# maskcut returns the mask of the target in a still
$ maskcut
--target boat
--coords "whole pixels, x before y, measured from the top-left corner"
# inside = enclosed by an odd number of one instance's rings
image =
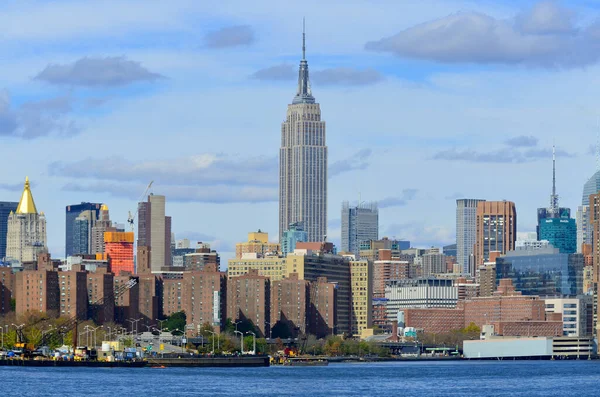
[[[325,359],[302,358],[289,358],[288,360],[284,361],[283,365],[290,366],[328,366],[329,362]]]

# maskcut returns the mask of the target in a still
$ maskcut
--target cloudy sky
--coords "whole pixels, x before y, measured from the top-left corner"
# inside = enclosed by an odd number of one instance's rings
[[[113,220],[124,223],[149,181],[154,180],[153,193],[166,195],[176,237],[207,241],[227,257],[247,232],[260,228],[277,236],[277,172],[280,126],[295,92],[296,71],[301,53],[302,15],[306,16],[307,48],[313,91],[326,121],[330,161],[329,236],[339,242],[341,201],[360,199],[380,202],[380,235],[411,240],[416,247],[453,243],[455,236],[455,199],[462,197],[516,201],[519,232],[535,231],[535,208],[548,205],[551,186],[551,146],[556,143],[558,155],[558,189],[562,205],[574,208],[580,204],[583,184],[597,168],[593,151],[600,128],[600,8],[592,1],[537,2],[425,0],[240,1],[206,2],[191,0],[152,1],[106,0],[100,2],[7,0],[0,3],[0,131],[3,162],[0,172],[0,201],[18,201],[25,176],[30,176],[38,209],[47,213],[49,248],[57,258],[64,254],[64,206],[84,201],[108,203]]]

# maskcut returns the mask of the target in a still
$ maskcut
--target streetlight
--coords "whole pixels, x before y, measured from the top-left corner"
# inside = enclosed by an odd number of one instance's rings
[[[214,350],[215,344],[214,345],[215,336],[215,332],[208,330],[207,331],[212,334],[212,349],[211,354],[214,354]]]
[[[131,323],[132,327],[132,332],[134,336],[134,343],[136,342],[135,339],[137,339],[137,323],[143,318],[138,318],[140,319],[127,319],[127,321]],[[135,331],[134,328],[134,323],[135,325]]]
[[[246,332],[253,335],[253,349],[252,354],[255,355],[256,355],[256,334],[254,332],[250,331]]]
[[[234,324],[236,329],[235,330],[236,333],[238,330],[238,324],[242,322],[241,321],[237,321],[232,323]]]
[[[166,320],[157,320],[159,323],[160,331],[162,334],[162,323],[168,321],[168,319],[164,319]]]
[[[91,331],[92,329],[93,335],[93,347],[96,348],[97,346],[97,335],[96,331],[103,326],[94,327],[96,328],[90,326]]]
[[[240,340],[241,350],[241,354],[244,355],[243,337],[243,333],[236,330],[237,331],[233,331],[237,334],[240,334]]]

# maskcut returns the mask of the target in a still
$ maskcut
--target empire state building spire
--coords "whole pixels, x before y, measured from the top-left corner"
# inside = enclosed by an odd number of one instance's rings
[[[302,58],[300,62],[297,91],[292,103],[288,105],[286,118],[281,127],[281,137],[279,179],[279,236],[281,240],[285,231],[293,224],[301,224],[307,233],[309,242],[322,242],[327,234],[327,173],[328,153],[326,143],[326,123],[322,120],[320,106],[312,95],[309,78],[308,65],[306,60],[305,31],[303,27]]]
[[[305,103],[315,103],[315,99],[312,95],[310,84],[309,75],[308,64],[306,58],[305,33],[305,23],[303,18],[302,50],[302,59],[300,62],[299,71],[297,92],[293,100],[292,104]]]

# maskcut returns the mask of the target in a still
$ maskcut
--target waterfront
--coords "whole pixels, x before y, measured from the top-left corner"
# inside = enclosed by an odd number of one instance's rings
[[[492,362],[424,362],[333,364],[327,367],[214,368],[174,368],[158,369],[96,368],[24,368],[8,367],[0,368],[0,383],[5,391],[24,396],[78,396],[91,393],[101,395],[118,392],[141,394],[148,396],[237,395],[260,396],[264,395],[359,396],[458,396],[468,395],[499,396],[597,396],[597,381],[600,376],[600,361],[496,361]]]

